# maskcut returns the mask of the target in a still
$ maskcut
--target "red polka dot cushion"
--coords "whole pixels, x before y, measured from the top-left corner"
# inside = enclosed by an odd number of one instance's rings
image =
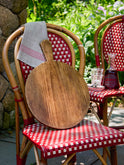
[[[86,120],[81,121],[79,124],[72,128],[63,130],[58,130],[50,128],[42,124],[38,123],[26,126],[23,130],[23,134],[33,142],[42,152],[42,156],[45,158],[49,158],[67,154],[93,149],[120,144],[124,143],[124,133],[121,132],[94,122]]]
[[[119,96],[124,95],[124,87],[120,87],[119,89],[109,89],[111,90],[107,89],[104,89],[102,90],[98,88],[95,88],[89,87],[90,100],[93,101],[103,103],[105,99],[106,98],[114,96]]]

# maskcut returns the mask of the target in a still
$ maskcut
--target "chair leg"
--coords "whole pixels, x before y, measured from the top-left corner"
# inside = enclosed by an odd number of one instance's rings
[[[99,103],[101,104],[97,105],[97,109],[98,109],[97,113],[100,119],[103,119],[103,104]]]
[[[34,151],[36,162],[37,165],[40,165],[40,160],[37,148],[35,148],[37,147],[33,145]]]
[[[111,148],[110,146],[111,158],[111,165],[117,165],[117,153],[116,146],[112,146]]]
[[[16,155],[16,164],[19,165],[25,165],[26,164],[26,160],[27,156],[24,157],[26,158],[20,158],[19,155]]]
[[[110,149],[111,157],[111,165],[117,165],[117,155],[116,146],[112,146]],[[108,122],[107,109],[107,99],[105,99],[105,101],[103,105],[103,124],[106,126],[108,126]],[[103,155],[104,157],[104,154]]]
[[[73,164],[70,163],[72,163],[71,160],[73,160],[73,156],[75,161],[75,159],[76,153],[71,154],[67,155],[67,157],[65,161],[63,161],[65,162],[61,164],[63,165],[74,165],[74,161]]]
[[[41,156],[41,161],[40,159],[37,147],[34,145],[33,144],[34,151],[36,162],[37,165],[47,165],[47,160],[42,157],[42,153]]]
[[[20,135],[19,120],[19,107],[17,102],[15,102],[15,109],[16,123],[16,164],[19,165],[25,165],[26,164],[26,160],[27,156],[26,156],[23,158],[20,157]]]
[[[103,158],[105,161],[106,163],[107,161],[107,156],[108,156],[105,148],[103,148]],[[103,163],[102,165],[104,165]]]
[[[76,155],[69,161],[68,165],[74,165],[76,161]],[[70,153],[70,155],[71,155],[71,154]],[[69,156],[69,155],[68,154],[68,156]]]
[[[95,149],[93,149],[93,151],[97,156],[102,163],[103,165],[107,165],[106,161],[104,159],[99,152]]]
[[[107,99],[105,99],[103,106],[103,125],[108,126],[108,122],[107,109],[108,108],[107,105]]]
[[[43,158],[41,158],[41,164],[39,165],[47,165],[47,160]]]

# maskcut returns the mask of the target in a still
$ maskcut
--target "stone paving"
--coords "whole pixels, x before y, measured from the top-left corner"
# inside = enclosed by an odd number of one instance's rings
[[[9,134],[4,132],[4,134],[2,133],[0,133],[0,165],[15,165],[16,163],[16,151],[15,136],[15,132],[12,132],[12,134]],[[92,152],[94,151],[84,151],[86,152],[81,152],[77,154],[77,165],[101,165],[100,161],[98,160],[96,155]],[[120,125],[124,124],[124,109],[122,108],[115,108],[114,112],[112,116],[112,121],[111,119],[110,125],[117,124],[115,125]],[[118,157],[118,165],[124,165],[124,145],[121,145],[117,147]],[[53,158],[48,160],[48,164],[51,165],[60,165],[62,161],[64,161],[65,158],[62,155],[61,157]],[[33,153],[33,149],[32,149],[29,154],[28,156],[26,165],[34,165],[35,163],[35,158]],[[94,120],[95,122],[95,118],[91,115],[89,115],[85,117],[89,119],[90,120]],[[102,152],[102,149],[99,149],[100,152]],[[108,164],[109,165],[110,165],[109,161]]]

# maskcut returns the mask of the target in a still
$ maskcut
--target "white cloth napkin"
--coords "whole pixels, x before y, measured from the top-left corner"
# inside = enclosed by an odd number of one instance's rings
[[[19,50],[19,52],[17,58],[18,59],[27,64],[33,67],[35,67],[42,63],[46,60],[41,49],[40,44],[42,40],[48,39],[46,24],[44,21],[34,22],[27,23],[25,24],[25,28],[21,44]]]

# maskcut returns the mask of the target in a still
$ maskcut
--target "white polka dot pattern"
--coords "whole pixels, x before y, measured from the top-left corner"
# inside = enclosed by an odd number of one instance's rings
[[[26,80],[29,74],[33,68],[33,67],[30,66],[21,61],[20,62],[20,67],[22,72],[23,78],[25,83],[26,81]]]
[[[124,133],[121,132],[104,126],[91,121],[85,120],[81,122],[76,126],[72,128],[64,130],[60,130],[52,129],[42,124],[38,123],[26,126],[23,130],[23,134],[29,138],[42,152],[42,156],[45,158],[49,158],[62,155],[69,154],[74,152],[78,152],[91,149],[120,144],[124,143]]]
[[[114,53],[116,56],[115,61],[116,69],[119,71],[124,71],[124,21],[120,21],[120,22],[115,23],[111,25],[109,29],[108,28],[104,36],[103,43],[103,52],[106,60],[108,63],[108,53]]]
[[[66,42],[65,42],[63,38],[62,38],[58,35],[54,34],[50,32],[48,32],[48,35],[49,39],[51,42],[52,43],[53,55],[54,60],[64,62],[62,63],[67,63],[68,65],[72,65],[72,58],[70,49]],[[26,80],[29,74],[33,68],[33,67],[30,66],[20,61],[20,65],[23,77],[25,82],[26,82]]]
[[[119,89],[110,89],[112,90],[106,89],[101,90],[103,91],[96,89],[98,88],[93,88],[89,87],[90,100],[93,101],[103,103],[105,99],[106,98],[114,96],[118,96],[119,94],[119,96],[124,95],[124,87],[120,87]]]
[[[65,41],[64,39],[57,35],[49,32],[48,34],[49,40],[50,40],[52,44],[53,54],[53,58],[58,61],[60,61],[66,63],[70,65],[72,65],[72,61],[71,52],[69,47]]]

